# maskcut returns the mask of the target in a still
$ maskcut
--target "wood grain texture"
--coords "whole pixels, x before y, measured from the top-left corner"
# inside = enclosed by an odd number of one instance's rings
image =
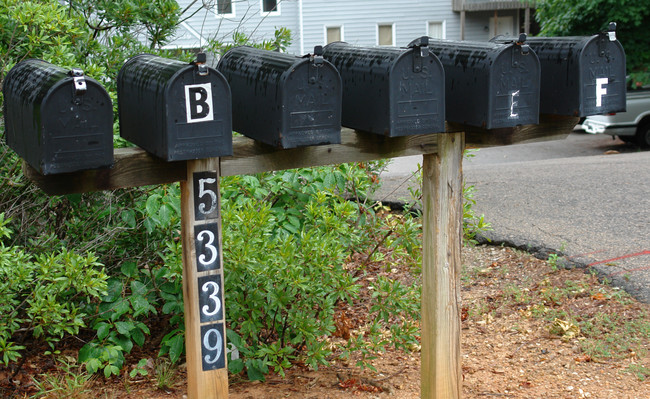
[[[349,162],[358,162],[414,155],[437,153],[437,134],[390,138],[343,128],[341,144],[306,147],[282,150],[256,142],[246,137],[235,137],[233,141],[233,156],[221,158],[222,176],[257,173],[276,170],[327,165]],[[44,176],[24,162],[24,174],[46,193],[52,195],[89,192],[176,182],[185,180],[186,161],[166,162],[138,148],[121,148],[114,151],[115,162],[113,167],[65,174]],[[447,124],[447,132],[466,132],[467,147],[488,147],[566,138],[577,122],[579,118],[541,115],[541,124],[504,129],[487,130],[470,127],[465,125]]]
[[[462,222],[462,160],[464,145],[463,133],[447,133],[439,136],[438,154],[423,155],[423,212],[422,304],[421,309],[422,321],[421,344],[421,399],[460,399],[462,382],[460,350],[461,325],[460,314],[460,281]]]
[[[194,230],[197,225],[208,223],[217,223],[221,226],[221,218],[199,221],[195,221],[194,190],[192,177],[194,172],[209,171],[215,171],[219,174],[219,158],[213,158],[187,162],[186,178],[181,183],[181,232],[183,248],[183,289],[185,324],[185,337],[188,393],[188,399],[224,399],[228,397],[228,381],[227,364],[225,369],[202,371],[202,350],[198,279],[199,275],[206,275],[205,271],[201,273],[197,272],[196,251],[194,240]],[[218,255],[223,263],[222,248],[220,243]],[[223,277],[221,277],[221,287],[223,287]],[[222,242],[221,236],[218,243]],[[217,199],[219,194],[217,189]],[[220,273],[222,275],[223,266]],[[225,308],[223,302],[221,306]]]

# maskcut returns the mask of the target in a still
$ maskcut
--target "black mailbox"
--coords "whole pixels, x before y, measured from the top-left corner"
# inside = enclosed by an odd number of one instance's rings
[[[317,47],[312,55],[301,57],[243,46],[230,49],[220,60],[217,67],[229,82],[233,92],[233,126],[234,130],[254,139],[279,148],[292,148],[304,146],[341,143],[341,81],[337,70],[328,62],[322,58],[322,47]]]
[[[341,76],[343,86],[342,121],[343,126],[390,137],[441,132],[445,130],[444,71],[442,65],[435,55],[428,50],[428,37],[423,37],[406,48],[380,47],[358,47],[342,42],[329,43],[324,49],[324,58],[331,62],[338,70]]]
[[[8,145],[30,165],[44,175],[77,171],[111,166],[113,162],[113,111],[111,99],[104,88],[95,80],[85,76],[80,69],[67,70],[41,60],[29,59],[16,64],[6,75],[3,86],[6,139]]]
[[[537,57],[524,42],[526,35],[522,35],[518,40],[507,43],[457,41],[430,39],[429,46],[443,64],[445,72],[445,85],[446,117],[447,121],[461,123],[488,129],[512,127],[520,125],[539,123],[540,77],[540,65]]]
[[[129,59],[120,70],[117,81],[118,103],[121,136],[153,154],[168,161],[197,159],[232,155],[232,132],[230,90],[225,78],[217,71],[205,65],[205,53],[197,55],[197,61],[190,64],[147,54],[142,54]]]
[[[626,110],[626,67],[625,54],[622,46],[615,38],[615,24],[612,23],[608,32],[604,32],[588,37],[543,37],[531,38],[527,42],[539,58],[541,65],[541,95],[540,112],[544,113],[576,116],[580,117]]]

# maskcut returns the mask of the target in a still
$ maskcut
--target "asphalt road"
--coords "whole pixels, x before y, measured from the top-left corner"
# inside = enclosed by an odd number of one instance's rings
[[[547,258],[550,253],[560,253],[567,266],[593,267],[604,277],[611,279],[614,285],[621,287],[642,301],[650,303],[650,153],[607,136],[573,133],[566,140],[483,149],[464,162],[463,169],[466,182],[476,187],[477,213],[483,214],[493,229],[484,235],[495,244],[504,244],[527,250],[542,258]],[[383,186],[375,198],[388,202],[401,202],[409,198],[407,186],[416,184],[410,178],[422,157],[396,158],[382,175]]]

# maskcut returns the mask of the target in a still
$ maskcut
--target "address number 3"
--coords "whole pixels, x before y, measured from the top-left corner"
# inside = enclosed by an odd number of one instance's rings
[[[214,306],[214,310],[210,310],[210,305],[203,305],[202,310],[203,314],[207,316],[212,316],[218,313],[221,308],[221,301],[219,297],[219,286],[216,282],[212,281],[206,281],[202,287],[202,291],[207,293],[211,290],[213,291],[208,295],[208,299],[212,301]]]
[[[215,240],[215,236],[213,232],[209,230],[203,230],[197,234],[197,239],[202,242],[204,241],[204,236],[207,236],[207,241],[204,245],[206,249],[211,253],[209,259],[205,254],[201,254],[198,259],[201,264],[206,265],[210,265],[217,259],[218,253],[218,249],[214,245]]]

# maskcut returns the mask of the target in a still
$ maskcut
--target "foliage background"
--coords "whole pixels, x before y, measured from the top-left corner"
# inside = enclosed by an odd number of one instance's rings
[[[648,70],[650,64],[650,5],[647,1],[629,0],[540,0],[536,2],[537,8],[535,16],[541,27],[541,36],[568,36],[591,35],[597,32],[606,31],[609,22],[617,22],[617,37],[625,49],[626,55],[627,69],[632,79],[632,87],[650,84],[650,74]]]

